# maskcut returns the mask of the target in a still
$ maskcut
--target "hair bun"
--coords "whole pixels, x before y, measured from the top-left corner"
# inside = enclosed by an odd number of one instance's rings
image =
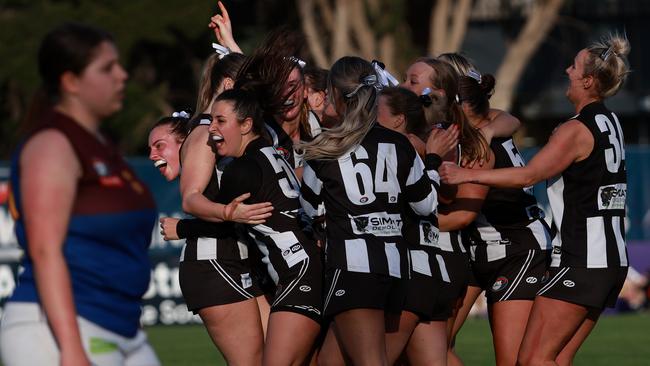
[[[481,89],[485,95],[490,96],[491,96],[494,91],[495,84],[496,82],[495,77],[491,74],[486,74],[482,75],[482,80],[480,84],[479,84]]]
[[[612,35],[607,42],[610,46],[612,50],[616,55],[620,57],[626,57],[629,53],[631,48],[629,42],[626,37],[622,37],[618,35]]]

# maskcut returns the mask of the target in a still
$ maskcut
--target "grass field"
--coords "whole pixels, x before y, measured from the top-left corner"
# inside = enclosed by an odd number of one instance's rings
[[[606,365],[626,366],[631,365],[650,365],[650,313],[632,315],[610,316],[603,317],[576,357],[575,365],[587,365],[591,366]],[[206,332],[201,325],[194,326],[152,327],[147,329],[151,344],[155,347],[163,365],[226,365],[222,357],[210,341]],[[469,319],[459,335],[457,347],[459,353],[467,365],[493,365],[494,361],[488,322],[484,319]]]

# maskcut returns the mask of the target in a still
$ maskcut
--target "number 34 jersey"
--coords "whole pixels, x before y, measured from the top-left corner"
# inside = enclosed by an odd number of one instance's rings
[[[574,119],[584,124],[593,135],[594,145],[591,154],[584,160],[572,163],[560,176],[548,181],[548,194],[553,216],[553,223],[559,231],[553,241],[552,266],[592,268],[605,268],[626,267],[628,264],[625,243],[624,221],[626,204],[626,174],[624,141],[621,126],[616,115],[608,110],[602,103],[596,102],[584,107]]]
[[[425,166],[406,137],[376,124],[360,143],[335,160],[322,160],[308,161],[303,172],[302,203],[306,213],[316,217],[320,203],[324,203],[327,241],[326,252],[326,267],[356,272],[375,273],[401,278],[408,278],[408,257],[402,233],[403,216],[407,203],[418,215],[426,216],[434,212],[437,206],[437,193],[431,181],[439,181],[437,172],[433,169],[425,170]]]

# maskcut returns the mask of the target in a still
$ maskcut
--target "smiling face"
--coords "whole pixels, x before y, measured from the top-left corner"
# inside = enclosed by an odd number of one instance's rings
[[[284,93],[287,94],[285,104],[286,108],[279,118],[283,121],[292,121],[298,117],[301,111],[302,105],[305,97],[303,76],[298,67],[294,67],[289,76],[285,85]]]
[[[400,86],[410,90],[419,95],[421,95],[423,90],[428,87],[428,88],[435,89],[431,81],[434,80],[435,70],[427,64],[423,62],[416,62],[407,69],[405,80]]]
[[[243,153],[246,146],[252,136],[246,137],[247,135],[251,135],[252,119],[247,117],[244,121],[240,121],[236,113],[233,109],[233,102],[226,100],[220,100],[213,105],[212,112],[212,116],[213,120],[210,125],[209,131],[217,149],[217,153],[221,156],[240,157]]]
[[[68,93],[75,98],[93,115],[101,119],[109,116],[120,110],[122,106],[125,85],[128,75],[119,62],[117,49],[113,43],[105,41],[97,46],[94,52],[95,55],[93,59],[79,75],[71,74],[69,87],[63,93]]]
[[[180,173],[179,151],[182,143],[172,132],[171,126],[168,124],[158,126],[151,130],[148,141],[150,151],[149,158],[154,164],[154,165],[165,178],[167,181],[171,181],[177,177]]]
[[[586,49],[582,49],[575,57],[573,62],[565,71],[569,79],[569,84],[566,91],[567,98],[574,104],[584,95],[587,88],[586,83],[588,78],[592,78],[589,76],[584,76],[584,67],[588,56],[588,52]]]

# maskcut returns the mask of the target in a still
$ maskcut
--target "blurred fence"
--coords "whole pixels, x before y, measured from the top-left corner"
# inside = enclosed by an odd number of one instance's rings
[[[150,286],[145,296],[142,320],[145,325],[160,324],[184,324],[201,321],[197,317],[188,312],[183,300],[178,279],[178,260],[183,244],[183,240],[166,242],[162,239],[159,226],[153,228],[150,252],[152,267],[152,276]],[[629,245],[630,261],[641,273],[650,270],[650,187],[647,182],[650,182],[650,146],[627,146],[626,151],[626,160],[628,175],[626,235]],[[8,194],[9,162],[0,162],[0,306],[2,306],[15,287],[18,262],[22,252],[17,245],[13,229],[13,222],[6,205]],[[170,183],[164,180],[148,159],[139,157],[129,159],[137,174],[149,187],[152,191],[158,207],[160,217],[167,216],[179,217],[183,216],[180,204],[180,198],[177,180]],[[549,217],[550,215],[544,182],[535,186],[535,194]],[[525,159],[529,160],[536,149],[522,150]]]

